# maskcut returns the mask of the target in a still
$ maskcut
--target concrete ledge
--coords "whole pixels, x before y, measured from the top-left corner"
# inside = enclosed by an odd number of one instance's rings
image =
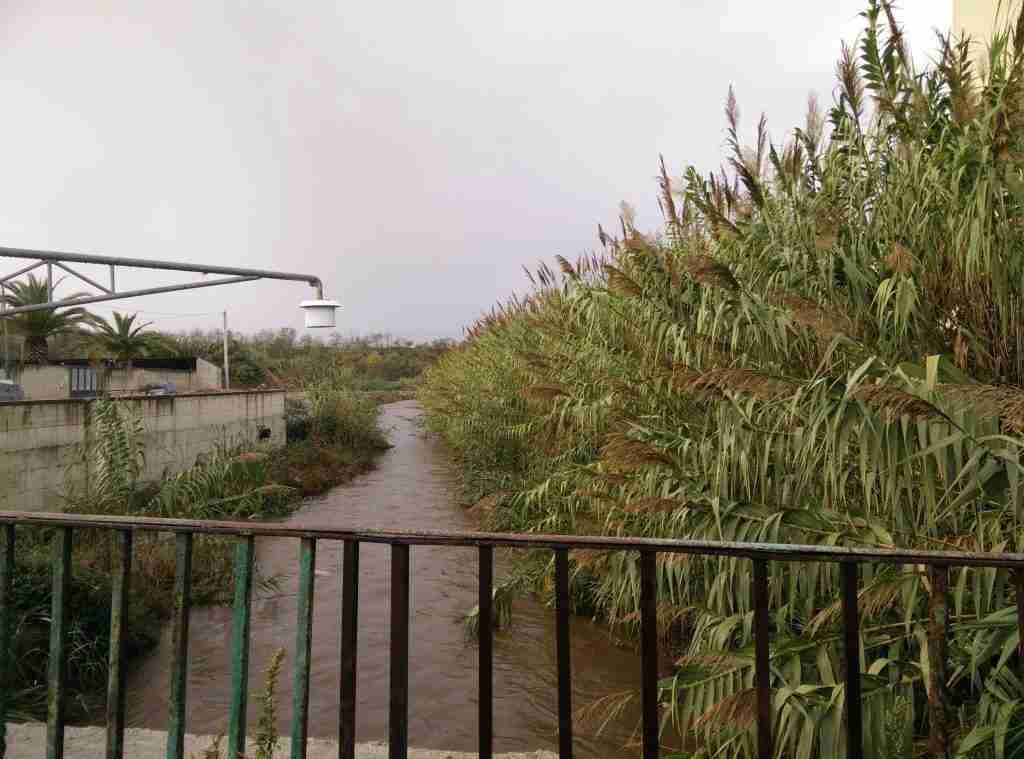
[[[36,759],[44,753],[46,726],[40,723],[7,724],[7,759]],[[105,729],[100,727],[67,728],[65,736],[65,756],[75,759],[103,759],[105,755]],[[166,752],[166,732],[141,729],[128,729],[125,735],[125,756],[134,759],[164,759]],[[307,744],[307,759],[335,759],[338,755],[337,743],[328,740],[310,739]],[[409,749],[409,759],[470,759],[478,754],[420,749]],[[203,753],[212,743],[212,737],[187,735],[185,743],[185,758],[190,759],[201,759]],[[356,749],[356,759],[387,759],[387,743],[359,744]],[[543,751],[495,755],[509,759],[557,759],[555,754]],[[282,738],[275,749],[274,757],[283,759],[289,756],[290,747],[288,739]],[[250,744],[249,756],[254,756],[254,745]],[[226,751],[226,744],[222,741],[222,756]]]
[[[280,388],[255,388],[251,389],[205,390],[183,391],[171,395],[158,396],[130,393],[118,394],[110,396],[113,400],[132,400],[155,401],[163,399],[209,397],[257,395],[265,396],[284,395],[288,392]],[[62,397],[32,398],[16,401],[0,401],[0,407],[17,407],[30,406],[34,404],[54,404],[67,403],[79,405],[84,405],[93,402],[96,398],[74,398],[67,396]]]

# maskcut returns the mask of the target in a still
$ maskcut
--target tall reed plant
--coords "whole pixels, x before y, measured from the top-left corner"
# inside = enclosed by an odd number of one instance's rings
[[[673,174],[662,160],[658,189],[665,227],[654,235],[638,230],[627,207],[615,234],[599,228],[602,252],[532,273],[533,293],[498,306],[428,372],[420,393],[432,425],[457,451],[475,494],[495,496],[489,519],[497,529],[843,546],[1004,552],[1024,550],[1024,119],[1024,16],[983,50],[973,41],[941,36],[934,66],[916,67],[889,1],[868,0],[861,40],[840,50],[834,103],[824,111],[812,97],[804,124],[776,144],[762,115],[749,145],[742,142],[740,108],[731,89],[725,107],[728,162],[707,176],[690,167]],[[1024,688],[1012,590],[1005,576],[988,569],[952,569],[950,606],[938,604],[923,566],[863,566],[860,593],[867,756],[904,757],[924,748],[941,756],[1001,757],[1023,745]],[[676,662],[659,684],[666,737],[685,757],[755,757],[752,610],[749,561],[661,555],[658,562],[659,626]],[[843,667],[837,569],[828,566],[774,563],[771,568],[773,710],[777,757],[840,757],[845,750]],[[635,631],[640,603],[636,556],[576,553],[574,583],[596,614],[623,631]],[[949,662],[937,690],[930,685],[929,630],[948,629]]]

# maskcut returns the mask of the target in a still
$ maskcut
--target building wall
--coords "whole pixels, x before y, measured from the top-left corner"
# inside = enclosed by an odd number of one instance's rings
[[[954,14],[953,33],[958,36],[964,34],[981,43],[978,53],[989,42],[997,29],[1002,29],[1017,18],[1021,8],[1021,0],[954,0]]]
[[[100,370],[105,372],[106,388],[110,393],[119,394],[136,392],[147,384],[173,383],[178,393],[197,392],[221,389],[222,383],[220,368],[202,359],[197,359],[196,372],[168,369],[149,369],[141,368]],[[12,379],[21,386],[28,400],[69,398],[69,367],[60,365],[24,365],[15,371]]]
[[[142,417],[145,429],[146,464],[145,479],[156,480],[194,465],[197,457],[212,450],[221,442],[254,441],[258,446],[271,447],[285,443],[284,403],[285,393],[281,391],[245,391],[158,397],[134,397],[125,399]],[[60,510],[66,484],[79,482],[80,474],[71,467],[81,446],[90,436],[89,409],[93,401],[62,399],[61,400],[0,403],[0,510]],[[262,430],[269,430],[269,438],[259,440]]]
[[[67,367],[52,365],[42,365],[30,366],[26,365],[14,369],[11,378],[21,386],[27,399],[45,399],[66,398],[69,394],[69,371]]]
[[[193,380],[196,389],[221,389],[223,386],[223,375],[221,367],[211,363],[201,358],[196,358],[197,365],[195,374]]]

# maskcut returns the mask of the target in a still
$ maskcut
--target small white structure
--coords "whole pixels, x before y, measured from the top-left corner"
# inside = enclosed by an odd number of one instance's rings
[[[305,313],[305,328],[333,328],[336,324],[335,312],[341,305],[338,301],[323,299],[301,301],[300,307]]]

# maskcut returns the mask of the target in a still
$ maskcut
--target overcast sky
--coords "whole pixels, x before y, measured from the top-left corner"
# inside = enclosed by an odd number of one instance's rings
[[[384,331],[415,339],[459,335],[466,324],[523,284],[522,268],[561,253],[569,258],[596,247],[596,224],[614,225],[620,199],[636,206],[641,228],[658,226],[655,174],[661,152],[675,174],[687,163],[711,170],[722,157],[724,95],[732,82],[748,127],[765,110],[776,141],[803,118],[808,91],[831,103],[838,41],[856,36],[864,0],[636,0],[628,2],[551,0],[468,0],[246,3],[0,0],[0,245],[282,269],[320,274],[330,295],[343,303],[338,331],[357,334]],[[117,309],[142,312],[164,329],[214,328],[225,305],[234,330],[301,326],[297,302],[310,294],[301,283],[263,282],[125,301]],[[920,63],[934,50],[934,30],[950,27],[952,0],[903,0],[901,15]],[[172,277],[143,273],[119,278],[121,286],[168,284]]]

